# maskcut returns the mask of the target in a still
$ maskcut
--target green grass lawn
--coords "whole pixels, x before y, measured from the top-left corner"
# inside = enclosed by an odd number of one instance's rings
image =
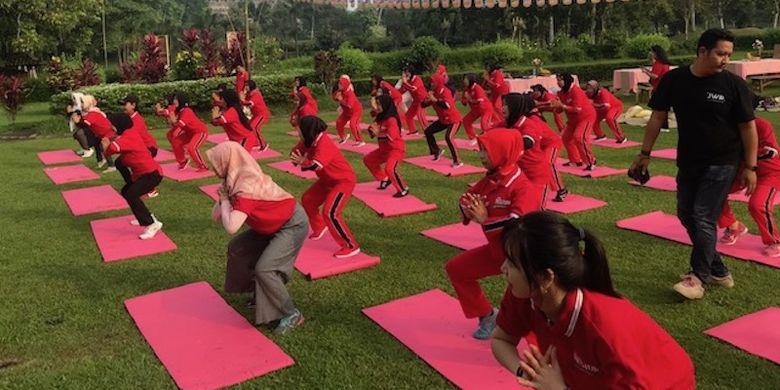
[[[179,247],[173,252],[104,265],[90,232],[90,220],[128,214],[127,210],[73,218],[59,192],[94,185],[99,181],[54,186],[44,174],[35,152],[78,146],[70,137],[0,143],[0,193],[2,237],[0,249],[0,388],[172,388],[176,386],[135,326],[122,304],[125,299],[198,281],[206,281],[222,293],[226,246],[230,237],[209,218],[212,202],[197,187],[216,182],[214,178],[182,183],[164,179],[158,197],[146,203],[165,224],[165,231]],[[450,383],[361,313],[361,309],[438,287],[453,295],[444,271],[444,263],[459,251],[419,235],[420,230],[457,222],[456,199],[475,177],[448,178],[405,164],[401,169],[414,195],[440,206],[435,212],[383,220],[358,200],[351,200],[344,214],[366,253],[381,255],[382,263],[375,268],[311,282],[296,273],[288,288],[307,319],[302,327],[283,337],[268,335],[297,361],[295,366],[237,385],[242,388],[450,388]],[[656,210],[675,213],[675,194],[631,187],[624,176],[593,180],[564,177],[571,192],[606,200],[609,206],[571,216],[572,221],[597,233],[606,244],[616,287],[669,331],[692,356],[700,389],[729,389],[780,388],[780,367],[702,334],[708,328],[780,302],[779,270],[726,258],[738,284],[733,290],[709,289],[704,300],[685,303],[670,287],[687,268],[689,247],[616,228],[616,220]],[[287,135],[286,114],[280,109],[265,131],[273,149],[286,153],[296,140]],[[601,165],[626,168],[637,151],[594,148]],[[311,183],[268,168],[268,172],[285,188],[299,196]],[[484,281],[482,285],[497,304],[506,283],[498,276]],[[650,167],[652,174],[675,175],[674,162],[655,159]],[[224,295],[228,302],[251,322],[253,314],[245,308],[245,297]],[[372,179],[357,154],[346,153],[362,182]],[[167,147],[161,121],[148,116],[154,135]],[[423,141],[413,141],[407,145],[409,156],[427,154]],[[676,133],[662,133],[657,148],[676,145]],[[753,232],[757,231],[743,203],[734,207]],[[111,173],[100,180],[120,188],[120,175]],[[630,139],[641,140],[641,129],[626,127]],[[463,152],[467,163],[480,164],[475,153]],[[780,115],[772,114],[768,117],[780,128]],[[85,163],[94,168],[94,158]]]

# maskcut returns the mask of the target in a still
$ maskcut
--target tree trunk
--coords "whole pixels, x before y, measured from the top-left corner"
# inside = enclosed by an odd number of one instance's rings
[[[596,42],[596,38],[597,16],[597,5],[596,3],[592,3],[590,13],[591,24],[590,27],[590,42],[593,44],[597,43]]]
[[[696,31],[696,17],[695,0],[689,0],[690,10],[691,27],[691,31]]]
[[[549,18],[549,33],[548,40],[549,44],[553,44],[555,37],[555,23],[554,16],[551,12]]]
[[[778,26],[778,19],[780,15],[780,1],[775,1],[774,4],[775,4],[774,13],[773,24],[773,28],[777,28]]]

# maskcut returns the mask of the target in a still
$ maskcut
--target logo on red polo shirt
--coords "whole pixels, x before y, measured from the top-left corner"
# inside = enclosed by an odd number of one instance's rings
[[[593,375],[599,373],[600,370],[595,366],[587,363],[583,362],[576,352],[574,352],[573,356],[575,363],[576,366],[581,370]]]
[[[506,199],[502,199],[500,196],[496,198],[494,202],[494,206],[498,208],[506,208],[510,206],[511,206],[511,200]]]

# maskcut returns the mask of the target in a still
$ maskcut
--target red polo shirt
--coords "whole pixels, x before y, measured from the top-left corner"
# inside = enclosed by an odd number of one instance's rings
[[[301,140],[293,149],[300,151],[307,159],[301,164],[302,168],[314,167],[315,173],[322,182],[328,184],[356,183],[356,176],[354,171],[339,149],[336,146],[326,132],[321,132],[315,140],[310,148],[306,148]]]
[[[562,90],[558,92],[558,97],[564,105],[569,107],[566,113],[569,121],[576,123],[582,120],[591,120],[596,118],[596,112],[592,104],[583,90],[577,85],[573,83],[567,93]]]
[[[253,117],[259,117],[270,118],[271,114],[269,110],[259,89],[253,89],[249,94],[249,106]]]
[[[150,173],[156,171],[162,175],[162,169],[152,156],[136,128],[133,127],[124,131],[122,135],[116,137],[105,151],[105,155],[109,156],[115,154],[120,154],[120,159],[123,164],[131,170],[133,183],[142,176]]]
[[[402,137],[400,128],[398,123],[393,116],[382,121],[377,122],[380,130],[377,136],[379,149],[382,151],[387,153],[392,152],[396,152],[405,153],[405,142]]]
[[[233,209],[247,214],[247,218],[246,223],[256,232],[263,235],[271,235],[277,233],[290,219],[293,213],[296,203],[295,199],[291,198],[277,201],[258,200],[236,196],[230,199]]]
[[[770,122],[760,116],[755,118],[758,136],[758,154],[759,158],[757,162],[758,167],[757,174],[759,183],[773,186],[774,187],[780,187],[780,158],[779,154],[780,148],[778,145],[773,128]]]
[[[240,143],[246,150],[250,151],[253,147],[257,145],[258,140],[249,129],[248,130],[240,120],[239,115],[235,108],[231,107],[222,113],[222,115],[212,120],[212,124],[223,127],[227,135],[229,140]]]
[[[111,122],[102,111],[88,111],[82,118],[83,121],[98,138],[111,137],[115,135]]]
[[[152,148],[157,149],[158,145],[156,139],[152,137],[146,124],[144,119],[139,112],[136,111],[130,116],[133,122],[133,128],[138,129],[139,134],[143,140],[147,148]]]
[[[407,82],[403,82],[400,91],[401,94],[408,92],[411,94],[414,100],[423,100],[427,97],[428,93],[422,80],[420,76],[413,75],[411,79]]]

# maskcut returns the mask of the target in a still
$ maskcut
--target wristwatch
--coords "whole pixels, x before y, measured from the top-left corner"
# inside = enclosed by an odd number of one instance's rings
[[[751,171],[756,172],[758,168],[758,166],[756,165],[752,166],[751,166],[746,169],[749,169]]]
[[[645,150],[640,150],[640,155],[647,157],[650,157],[651,155],[651,151]]]

